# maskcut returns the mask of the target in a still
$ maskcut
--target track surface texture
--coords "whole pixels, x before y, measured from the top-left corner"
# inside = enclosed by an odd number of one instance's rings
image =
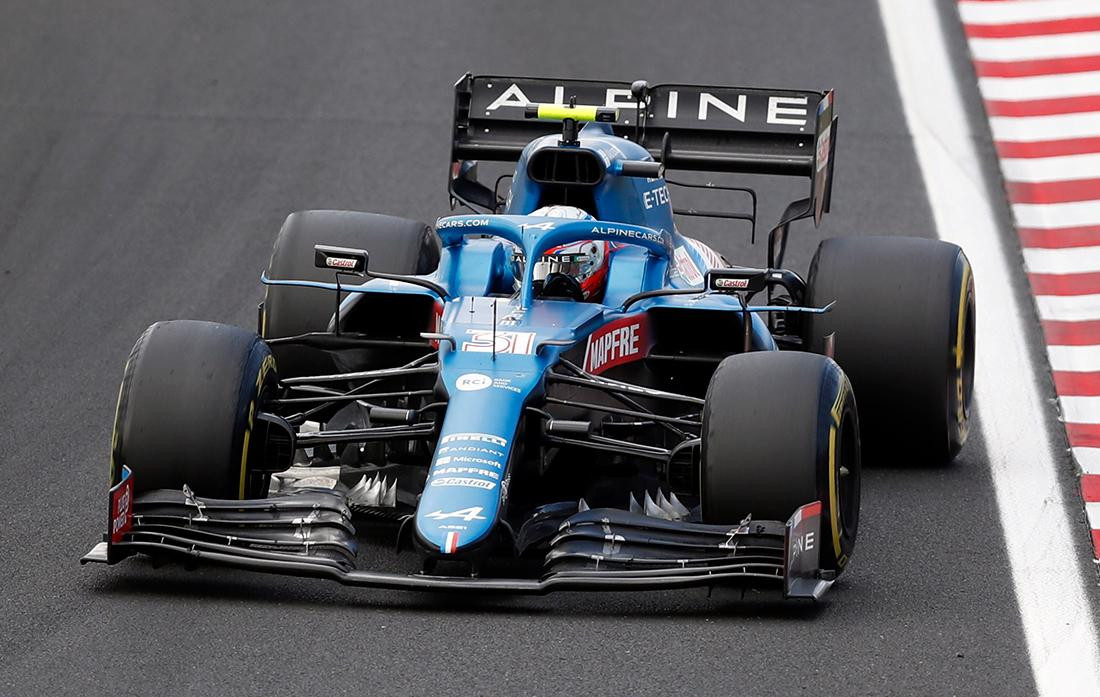
[[[448,597],[358,591],[324,583],[211,569],[158,568],[136,560],[115,568],[80,568],[75,561],[101,534],[111,415],[123,364],[135,337],[156,319],[195,318],[252,326],[271,241],[287,213],[304,207],[370,210],[432,221],[444,212],[453,82],[462,71],[836,89],[840,122],[833,210],[820,229],[798,228],[787,262],[804,273],[820,235],[936,234],[901,109],[876,4],[870,0],[766,2],[437,3],[295,2],[61,2],[9,0],[0,5],[0,410],[0,511],[0,694],[659,694],[1028,694],[1034,691],[985,455],[976,438],[948,468],[902,468],[871,461],[865,474],[860,541],[852,565],[824,604],[786,604],[766,595],[703,591],[622,595],[565,594],[533,599]],[[741,231],[691,225],[683,225],[739,263],[763,264],[764,248]],[[762,222],[771,222],[803,184],[762,183]],[[380,547],[378,567],[395,568],[387,551]]]

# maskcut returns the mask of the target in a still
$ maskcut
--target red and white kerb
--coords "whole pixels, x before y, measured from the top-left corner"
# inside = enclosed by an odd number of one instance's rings
[[[1096,559],[1100,560],[1100,3],[1096,0],[990,0],[959,2],[959,8],[1020,239],[1024,260],[1043,330],[1069,443],[1080,469],[1080,483]]]

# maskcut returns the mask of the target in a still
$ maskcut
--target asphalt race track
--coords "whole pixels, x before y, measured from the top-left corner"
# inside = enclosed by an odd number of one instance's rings
[[[618,595],[565,594],[533,599],[444,597],[346,589],[333,584],[212,569],[161,568],[137,560],[115,568],[81,568],[76,561],[99,537],[103,521],[109,431],[122,367],[134,339],[156,319],[201,318],[253,327],[271,241],[287,213],[308,207],[371,210],[431,221],[448,211],[445,184],[454,80],[467,69],[475,72],[836,89],[840,121],[833,209],[819,231],[799,227],[788,261],[803,272],[821,235],[936,234],[907,131],[876,4],[870,0],[762,2],[437,3],[433,6],[355,1],[64,2],[7,0],[0,5],[0,503],[0,694],[624,694],[1030,694],[1033,684],[985,453],[975,437],[952,467],[913,469],[874,461],[865,472],[860,542],[852,565],[824,604],[785,604],[765,595],[698,591]],[[742,264],[763,263],[765,251],[740,230],[706,226],[698,235]],[[762,221],[773,221],[802,184],[764,182]],[[379,567],[396,564],[380,545]],[[966,67],[960,30],[957,63]]]

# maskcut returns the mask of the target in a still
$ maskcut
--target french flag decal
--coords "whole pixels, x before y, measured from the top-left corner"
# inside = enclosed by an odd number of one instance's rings
[[[458,532],[451,531],[447,533],[444,542],[441,546],[441,551],[448,554],[454,553],[457,549],[459,536]]]

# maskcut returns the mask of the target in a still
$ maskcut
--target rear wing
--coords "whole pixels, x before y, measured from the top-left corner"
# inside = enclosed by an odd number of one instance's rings
[[[532,103],[565,104],[575,97],[577,103],[619,108],[618,119],[611,124],[615,134],[639,143],[669,169],[808,177],[812,182],[807,214],[812,213],[816,223],[829,208],[836,123],[832,90],[826,92],[672,84],[649,85],[642,81],[636,83],[472,75],[468,73],[456,83],[452,162],[479,160],[515,161],[531,139],[560,132],[558,123],[524,118],[525,107]]]

